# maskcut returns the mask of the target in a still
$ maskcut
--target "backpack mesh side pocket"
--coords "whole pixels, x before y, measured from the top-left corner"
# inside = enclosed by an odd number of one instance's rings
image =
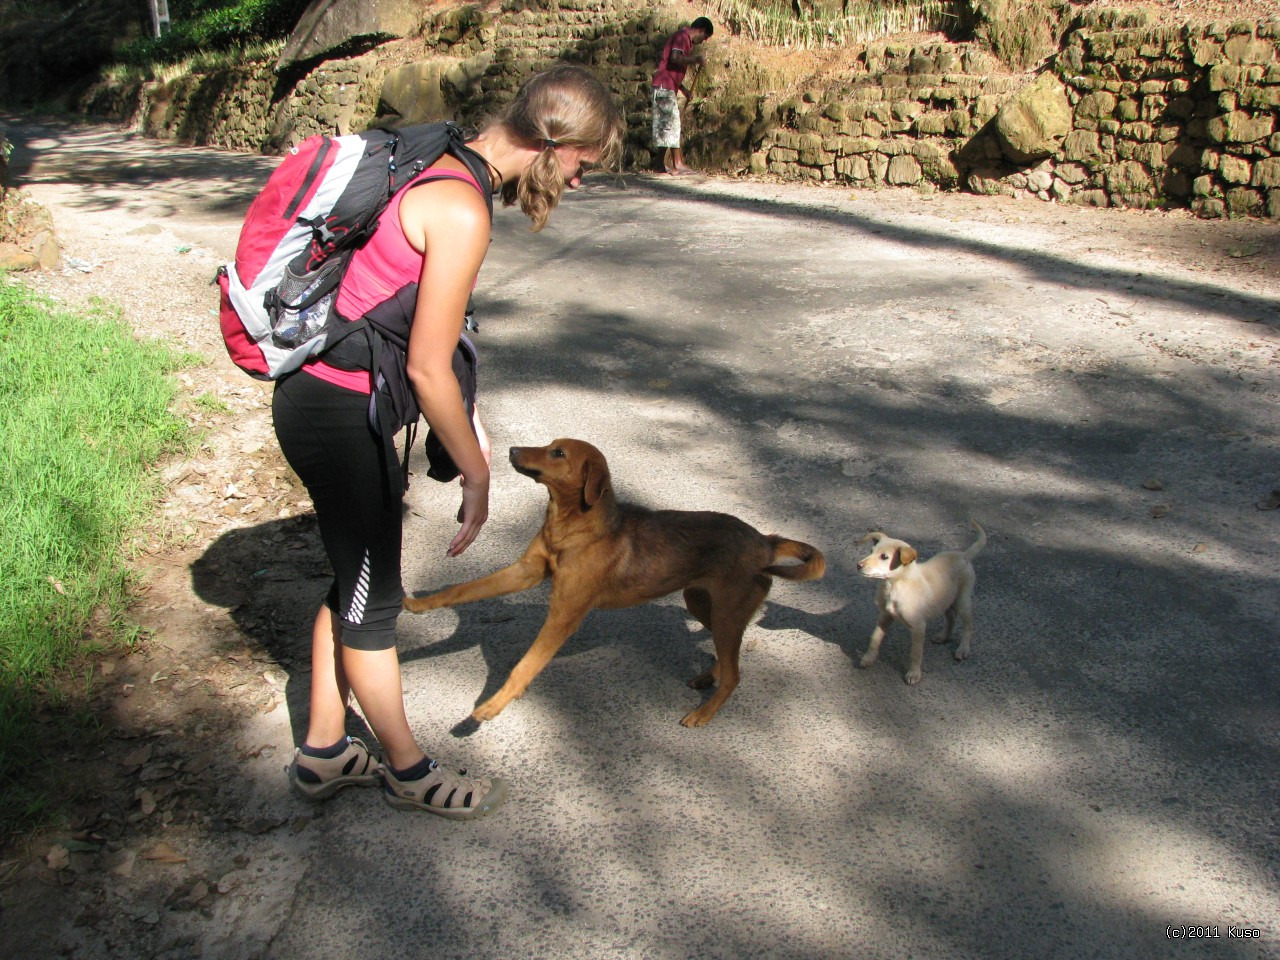
[[[271,317],[272,340],[277,346],[287,349],[295,348],[323,334],[328,324],[335,303],[339,285],[350,257],[350,250],[330,257],[317,269],[299,273],[292,264],[285,268],[284,276],[268,300],[266,306]]]

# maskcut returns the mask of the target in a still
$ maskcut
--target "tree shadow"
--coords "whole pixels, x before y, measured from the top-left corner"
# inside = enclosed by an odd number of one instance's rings
[[[541,922],[550,918],[605,956],[617,923],[585,898],[663,893],[660,924],[624,916],[624,927],[655,954],[827,958],[869,934],[830,917],[869,918],[897,936],[884,953],[1023,957],[1030,929],[1045,956],[1154,956],[1196,888],[1230,898],[1274,899],[1274,809],[1280,663],[1274,656],[1279,586],[1270,515],[1254,512],[1252,484],[1274,484],[1274,427],[1260,419],[1254,386],[1213,363],[1183,365],[1170,377],[1123,358],[1084,367],[1025,364],[987,383],[963,377],[951,356],[879,364],[874,312],[895,297],[949,298],[981,324],[981,284],[888,274],[872,291],[790,280],[787,271],[829,231],[888,237],[916,251],[973,256],[991,277],[1027,271],[1046,290],[1089,290],[1237,321],[1275,316],[1276,300],[1215,282],[1187,282],[1080,264],[1068,256],[795,205],[690,196],[674,186],[644,185],[640,206],[678,196],[702,222],[745,213],[760,230],[784,221],[792,245],[718,250],[713,262],[672,247],[697,232],[664,223],[654,238],[629,232],[602,189],[571,200],[594,225],[574,236],[528,236],[513,219],[496,227],[511,253],[495,257],[478,304],[498,332],[481,344],[486,402],[520,404],[558,390],[603,401],[534,411],[538,430],[581,434],[609,452],[620,493],[656,506],[725,509],[760,527],[814,529],[830,563],[826,580],[767,605],[754,633],[798,649],[816,639],[827,666],[849,667],[872,624],[871,588],[856,577],[854,539],[873,524],[913,543],[925,555],[964,544],[962,519],[976,514],[992,538],[977,562],[975,658],[951,671],[929,651],[924,684],[907,692],[895,670],[843,671],[831,682],[777,656],[755,657],[729,710],[709,730],[687,733],[653,707],[670,682],[681,685],[707,655],[679,609],[662,603],[639,614],[654,629],[611,636],[612,613],[592,618],[533,687],[556,742],[544,752],[592,775],[571,782],[589,815],[539,818],[555,806],[528,799],[538,834],[438,834],[452,874],[427,873],[415,890],[442,893],[392,909],[382,894],[405,885],[402,859],[361,858],[359,886],[351,888],[348,834],[335,832],[333,862],[316,862],[306,904],[375,952],[408,935],[436,934],[477,953],[515,952],[525,929],[503,931],[474,904],[472,878]],[[299,517],[225,532],[192,567],[194,589],[288,667],[291,716],[305,717],[308,628],[330,576],[311,519]],[[546,608],[524,598],[460,608],[452,634],[421,620],[405,631],[409,662],[478,648],[485,663],[484,696],[525,650]],[[564,284],[544,309],[518,289],[549,262],[572,255],[585,285],[647,271],[675,290],[620,291],[605,304]],[[632,691],[574,670],[614,644],[649,669]],[[502,335],[502,323],[532,309],[552,317],[532,346]],[[1141,480],[1156,473],[1170,479],[1169,512],[1156,518]],[[728,328],[712,323],[747,301],[752,322]],[[902,634],[887,643],[882,668],[906,660]],[[821,764],[777,766],[816,742]],[[497,551],[515,555],[528,533],[500,538]],[[1223,956],[1254,957],[1249,945],[1221,941]],[[1023,391],[1008,402],[993,397],[993,385]],[[731,448],[732,458],[710,462],[709,446]],[[565,866],[576,844],[590,864]],[[823,709],[800,700],[811,682]],[[997,931],[991,917],[1026,921]]]

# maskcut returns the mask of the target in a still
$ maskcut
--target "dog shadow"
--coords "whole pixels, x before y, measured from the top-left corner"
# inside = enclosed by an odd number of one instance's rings
[[[874,604],[865,604],[859,600],[851,601],[838,609],[824,613],[812,613],[767,600],[753,626],[748,628],[744,649],[750,649],[763,640],[760,634],[752,635],[752,629],[771,631],[795,630],[836,647],[855,664],[859,661],[875,620]],[[869,609],[871,620],[866,621]]]
[[[606,645],[634,647],[626,656],[634,659],[647,658],[650,667],[665,674],[681,686],[710,667],[714,661],[709,632],[679,605],[652,603],[624,610],[592,610],[577,631],[567,639],[547,667],[530,686],[531,691],[558,662],[587,654]],[[459,619],[451,636],[401,651],[401,663],[449,655],[478,648],[486,664],[486,682],[473,703],[477,707],[498,691],[516,664],[529,649],[546,619],[547,605],[545,599],[522,602],[487,600],[450,608]],[[469,715],[450,728],[453,737],[471,737],[482,725]],[[623,616],[627,622],[626,629],[618,629]],[[429,611],[420,616],[429,617],[438,611]],[[714,691],[702,691],[708,698]]]
[[[194,591],[205,603],[225,609],[239,634],[228,646],[244,643],[263,652],[289,675],[284,691],[294,744],[305,741],[311,689],[311,627],[333,576],[313,516],[305,515],[226,531],[189,565]],[[625,611],[593,610],[552,661],[584,655],[606,644],[634,647],[628,654],[682,686],[715,662],[709,633],[679,603],[648,603]],[[478,649],[486,665],[486,680],[474,703],[478,705],[493,695],[531,645],[547,616],[547,586],[529,591],[524,600],[496,599],[453,607],[457,625],[447,638],[414,644],[402,627],[399,658],[404,663]],[[759,630],[799,630],[843,649],[854,658],[855,639],[865,632],[854,625],[849,606],[829,614],[812,614],[768,601],[745,635],[744,650],[761,641]],[[346,731],[375,747],[377,740],[358,712],[348,709]],[[454,737],[473,735],[481,725],[468,715],[451,729]]]

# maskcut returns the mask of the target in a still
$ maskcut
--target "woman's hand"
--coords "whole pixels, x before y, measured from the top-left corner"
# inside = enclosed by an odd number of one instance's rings
[[[448,556],[456,556],[463,552],[473,541],[487,518],[488,490],[488,476],[486,475],[482,494],[476,490],[477,484],[469,485],[466,476],[460,477],[459,482],[463,492],[463,500],[457,515],[457,521],[464,526],[455,537],[448,549]],[[491,441],[480,420],[478,408],[473,411],[472,422],[476,437],[487,466],[491,463]],[[476,502],[480,504],[481,512],[474,515],[477,520],[468,531],[468,520],[472,518],[467,509]]]
[[[465,476],[461,480],[463,496],[457,517],[461,527],[447,549],[447,556],[454,557],[460,555],[476,538],[488,517],[488,500],[489,478],[487,470],[481,478],[472,480]]]

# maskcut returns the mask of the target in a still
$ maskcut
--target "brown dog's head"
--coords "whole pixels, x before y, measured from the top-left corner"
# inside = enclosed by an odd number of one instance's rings
[[[870,542],[873,546],[871,553],[857,563],[857,568],[863,576],[876,579],[890,579],[896,576],[902,569],[916,560],[918,555],[914,548],[902,541],[889,538],[883,532],[875,531],[865,535],[858,543]]]
[[[510,461],[517,471],[536,480],[547,487],[552,500],[559,505],[578,505],[584,512],[594,506],[611,488],[609,469],[602,453],[588,442],[572,439],[559,439],[544,447],[514,447],[510,449]]]

